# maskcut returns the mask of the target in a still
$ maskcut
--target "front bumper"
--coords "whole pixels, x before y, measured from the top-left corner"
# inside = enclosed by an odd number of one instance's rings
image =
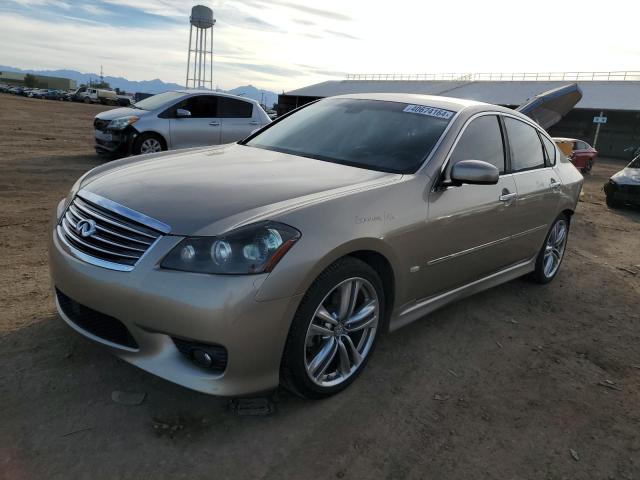
[[[628,185],[609,182],[604,185],[603,190],[607,196],[619,202],[640,206],[640,185]]]
[[[77,303],[120,321],[135,339],[134,348],[109,341],[88,331],[65,314],[56,295],[56,306],[62,319],[81,334],[107,347],[120,358],[151,373],[188,388],[205,393],[224,396],[246,395],[272,389],[278,386],[280,363],[290,324],[300,299],[296,296],[268,301],[256,301],[256,295],[268,275],[228,276],[206,275],[164,270],[157,267],[164,256],[182,237],[163,236],[140,260],[132,272],[120,272],[85,263],[74,256],[60,241],[55,230],[50,233],[50,270],[53,287]],[[198,366],[177,348],[175,338],[224,347],[228,353],[226,368],[221,374]]]
[[[137,135],[136,131],[130,128],[120,131],[103,131],[96,129],[94,137],[95,139],[95,143],[94,148],[98,154],[114,154],[118,153],[127,154],[131,153],[133,142]]]

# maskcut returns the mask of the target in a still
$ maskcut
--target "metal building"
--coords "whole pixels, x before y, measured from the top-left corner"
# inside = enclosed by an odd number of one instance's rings
[[[71,79],[60,77],[55,77],[39,75],[34,75],[35,79],[35,88],[46,88],[64,90],[76,89],[77,87],[76,81]],[[24,85],[24,80],[27,73],[10,72],[0,71],[0,83],[9,85],[20,86]]]
[[[344,80],[324,82],[284,93],[278,97],[278,115],[282,114],[316,99],[337,95],[355,93],[375,93],[392,92],[437,95],[468,99],[512,107],[516,107],[537,94],[576,81],[582,89],[583,98],[570,113],[550,129],[550,133],[555,136],[579,138],[593,144],[597,125],[593,122],[595,117],[607,117],[607,123],[601,126],[596,147],[603,156],[626,158],[630,155],[631,146],[640,146],[640,72],[576,72],[570,73],[504,74],[445,74],[411,75],[378,74],[368,75],[350,75]]]

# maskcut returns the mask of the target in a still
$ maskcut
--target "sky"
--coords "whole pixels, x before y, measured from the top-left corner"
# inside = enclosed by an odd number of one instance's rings
[[[640,70],[640,45],[637,28],[640,2],[613,0],[604,1],[542,0],[531,1],[463,0],[437,2],[400,0],[385,2],[350,0],[299,1],[291,0],[215,0],[199,2],[212,8],[217,22],[214,28],[214,83],[224,89],[250,84],[278,93],[327,80],[342,79],[348,73],[529,72]],[[83,72],[99,72],[101,64],[106,75],[121,76],[131,80],[150,80],[155,78],[181,84],[185,83],[190,8],[197,3],[177,0],[0,0],[0,64],[26,69],[74,69]]]

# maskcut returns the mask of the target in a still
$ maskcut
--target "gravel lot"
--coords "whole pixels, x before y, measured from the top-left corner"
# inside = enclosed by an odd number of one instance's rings
[[[363,375],[346,392],[325,401],[307,402],[280,391],[274,395],[277,412],[269,416],[240,416],[230,411],[227,399],[210,397],[181,388],[136,369],[71,331],[56,316],[48,279],[46,245],[50,212],[80,174],[104,161],[92,152],[92,117],[106,107],[0,96],[0,478],[258,478],[611,479],[640,479],[640,211],[607,209],[601,187],[610,174],[623,167],[622,161],[600,159],[589,176],[572,225],[567,254],[558,278],[547,287],[516,280],[440,310],[424,319],[383,338]],[[112,401],[113,390],[147,393],[143,404],[129,407]]]

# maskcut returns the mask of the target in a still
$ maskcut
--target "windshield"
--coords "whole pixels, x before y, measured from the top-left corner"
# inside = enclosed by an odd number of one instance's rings
[[[338,98],[319,101],[283,119],[244,144],[250,146],[363,168],[394,173],[414,173],[431,151],[455,112],[435,108],[396,102]]]
[[[640,155],[630,162],[627,168],[636,168],[640,169]]]
[[[151,110],[155,110],[164,106],[169,106],[168,104],[185,96],[185,93],[179,92],[175,92],[171,91],[152,96],[140,101],[135,103],[134,107],[139,109],[151,111]]]

